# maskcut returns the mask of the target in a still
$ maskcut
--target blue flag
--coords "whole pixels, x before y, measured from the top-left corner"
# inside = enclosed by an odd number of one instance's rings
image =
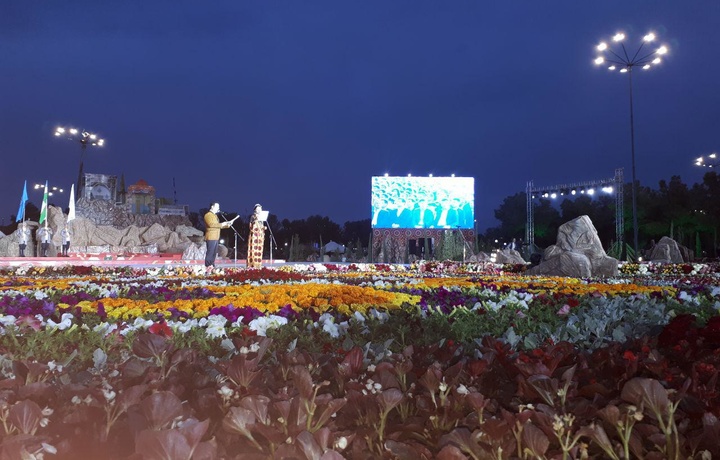
[[[20,222],[20,221],[24,220],[25,214],[25,210],[26,204],[28,200],[27,187],[27,181],[25,180],[23,191],[18,212],[17,213],[16,222]]]

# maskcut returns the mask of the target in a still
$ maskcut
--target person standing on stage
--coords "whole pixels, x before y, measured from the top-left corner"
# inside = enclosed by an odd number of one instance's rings
[[[31,240],[31,232],[26,222],[24,220],[18,228],[19,232],[19,257],[25,257],[25,250],[28,244]]]
[[[66,224],[61,232],[62,244],[62,255],[66,257],[68,256],[68,252],[70,244],[71,237],[71,233]]]
[[[250,218],[249,228],[250,230],[248,246],[247,263],[247,268],[262,268],[262,258],[264,243],[264,234],[265,232],[264,221],[259,219],[262,209],[261,204],[256,204],[253,213]]]
[[[53,232],[51,228],[47,226],[47,221],[46,219],[44,227],[39,228],[36,236],[40,243],[42,257],[47,257],[47,253],[52,240]]]
[[[211,203],[209,211],[204,216],[204,220],[206,228],[205,237],[206,247],[205,265],[209,271],[214,267],[215,260],[217,253],[220,231],[223,228],[229,228],[238,216],[229,221],[227,221],[220,223],[217,215],[220,211],[220,205],[216,202]]]

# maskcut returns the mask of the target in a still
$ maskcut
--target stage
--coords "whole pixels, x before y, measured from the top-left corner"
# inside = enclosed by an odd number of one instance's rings
[[[0,267],[37,266],[56,266],[71,265],[94,266],[146,266],[169,265],[180,266],[203,265],[205,260],[192,260],[182,259],[182,254],[148,254],[122,255],[107,253],[100,254],[72,254],[68,257],[0,257]],[[219,268],[246,268],[246,259],[231,259],[217,257],[215,266]],[[286,261],[282,259],[263,260],[263,266],[272,266],[283,265]]]

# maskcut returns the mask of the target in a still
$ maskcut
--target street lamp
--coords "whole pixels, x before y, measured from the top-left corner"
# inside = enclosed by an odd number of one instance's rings
[[[81,129],[71,128],[57,127],[54,134],[57,137],[65,137],[69,139],[80,143],[81,147],[81,151],[77,184],[78,196],[82,196],[82,186],[83,164],[85,151],[88,145],[98,147],[104,146],[105,140],[101,138],[96,134]]]
[[[709,155],[708,154],[707,159],[702,156],[695,160],[695,165],[698,166],[712,168],[718,166],[718,158],[716,153],[713,153]]]
[[[652,32],[645,35],[634,53],[629,54],[624,42],[626,38],[624,33],[619,32],[613,36],[611,42],[601,42],[595,49],[601,54],[593,61],[597,65],[608,65],[608,70],[613,71],[617,70],[621,73],[627,73],[629,84],[630,114],[631,148],[632,174],[632,208],[634,243],[634,249],[637,257],[639,247],[638,240],[637,205],[636,197],[637,193],[636,167],[635,158],[632,77],[633,69],[639,67],[643,70],[648,70],[662,62],[662,56],[668,52],[668,47],[663,45],[653,50],[648,49],[657,37]],[[615,46],[617,51],[610,47]]]

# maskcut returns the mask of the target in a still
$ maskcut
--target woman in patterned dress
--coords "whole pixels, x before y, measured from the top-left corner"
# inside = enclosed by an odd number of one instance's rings
[[[247,264],[247,268],[261,268],[262,264],[262,258],[264,243],[264,234],[265,230],[263,221],[257,219],[262,209],[261,204],[256,204],[253,213],[250,218],[249,228],[250,230],[248,247]]]

